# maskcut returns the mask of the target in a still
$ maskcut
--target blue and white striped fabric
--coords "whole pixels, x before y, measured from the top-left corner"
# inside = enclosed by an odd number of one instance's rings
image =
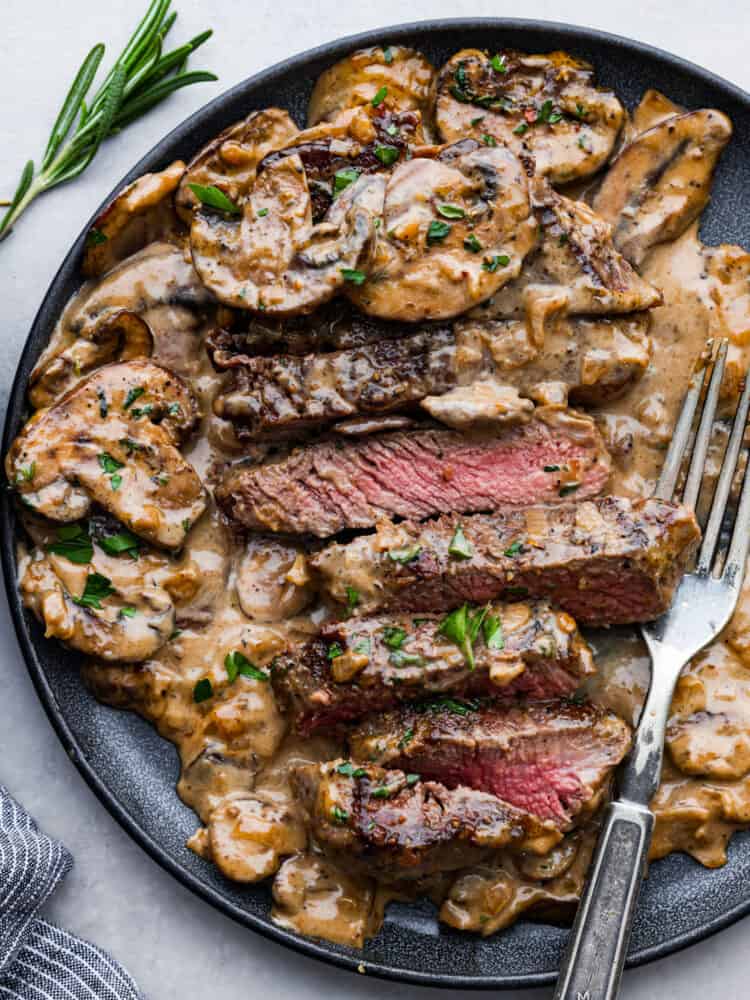
[[[127,972],[104,951],[35,916],[40,908],[72,867],[73,860],[65,846],[46,835],[0,784],[0,1000],[142,1000],[142,995]]]

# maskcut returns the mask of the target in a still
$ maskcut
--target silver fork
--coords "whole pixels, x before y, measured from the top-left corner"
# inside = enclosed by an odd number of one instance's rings
[[[742,451],[750,401],[750,375],[749,371],[736,413],[694,571],[683,577],[670,608],[661,618],[640,627],[651,656],[651,683],[631,752],[619,775],[619,794],[606,810],[597,846],[555,990],[555,1000],[612,1000],[618,993],[640,886],[643,876],[655,819],[648,806],[658,787],[662,766],[665,734],[674,687],[685,664],[722,632],[737,606],[750,544],[750,474],[746,468],[730,544],[720,546],[720,535],[739,458]],[[684,505],[696,509],[726,360],[726,340],[717,349],[696,435],[692,438],[692,426],[700,401],[709,364],[693,373],[655,493],[661,499],[673,499],[683,459],[692,455],[682,498]]]

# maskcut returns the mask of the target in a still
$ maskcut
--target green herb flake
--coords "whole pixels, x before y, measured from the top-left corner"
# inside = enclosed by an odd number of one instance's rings
[[[465,535],[461,524],[459,523],[456,527],[452,538],[448,548],[448,553],[455,558],[464,559],[471,559],[474,553],[473,547]]]
[[[529,127],[528,123],[522,122],[512,130],[514,135],[522,136],[528,131]]]
[[[384,60],[386,64],[390,65],[393,61],[393,53],[390,46],[383,49]]]
[[[554,109],[553,101],[550,99],[546,99],[537,113],[536,122],[540,122],[550,124],[554,124],[558,122],[563,118],[562,113],[558,110]]]
[[[366,274],[360,270],[347,268],[341,268],[341,273],[345,281],[347,281],[357,286],[361,286],[366,280]]]
[[[437,205],[437,212],[446,219],[460,219],[465,217],[465,210],[459,206],[447,203]]]
[[[376,93],[372,99],[371,102],[372,107],[376,108],[380,106],[386,97],[388,93],[388,88],[385,86],[381,86]]]
[[[177,416],[181,415],[181,407],[179,403],[174,402],[169,405],[167,412],[169,416]]]
[[[360,594],[356,589],[348,585],[346,586],[347,604],[347,612],[350,614],[359,603],[360,599]]]
[[[391,166],[399,157],[399,149],[390,145],[379,144],[375,146],[374,152],[376,156],[384,166]]]
[[[579,136],[578,145],[582,150],[588,154],[592,153],[592,149],[588,135],[584,134]]]
[[[174,641],[182,635],[182,629],[175,629],[170,635],[168,641]]]
[[[392,137],[396,137],[399,133],[399,129],[395,124],[391,123],[391,124],[387,125],[385,129],[386,133]]]
[[[95,227],[92,227],[87,236],[87,244],[91,247],[101,245],[108,242],[108,238],[102,231]]]
[[[269,209],[266,207],[258,210],[256,214],[256,218],[262,218],[266,217],[269,213]]]
[[[413,727],[409,727],[405,732],[399,741],[397,745],[397,750],[404,750],[412,740],[414,736],[414,731]]]
[[[561,467],[558,465],[546,465],[543,467],[543,471],[549,473],[560,471]]]
[[[482,142],[489,147],[497,147],[497,141],[492,135],[486,134],[482,134]]]
[[[408,653],[400,649],[396,649],[390,654],[389,659],[393,666],[399,668],[407,666],[423,666],[425,661],[421,655],[413,653]]]
[[[391,785],[381,785],[372,790],[372,798],[388,798],[396,793],[398,790],[397,786]]]
[[[118,614],[119,618],[131,618],[135,616],[137,612],[136,608],[132,606],[123,606],[120,610]]]
[[[98,462],[105,473],[110,474],[114,473],[123,468],[124,464],[107,452],[103,452],[98,455]]]
[[[234,683],[238,676],[242,676],[259,681],[268,682],[268,675],[249,661],[245,655],[239,650],[234,650],[227,654],[224,661],[224,664],[230,683]]]
[[[505,557],[513,558],[521,552],[522,548],[522,543],[516,539],[504,552]]]
[[[428,227],[427,236],[427,244],[430,245],[441,241],[447,237],[451,230],[451,224],[437,220],[433,220]]]
[[[145,388],[139,386],[129,389],[125,401],[122,408],[127,411],[138,398],[146,392]]]
[[[494,255],[490,258],[484,260],[482,264],[482,269],[490,273],[495,273],[499,267],[506,267],[510,262],[510,257],[507,255],[501,254],[503,255]]]
[[[488,614],[484,619],[482,625],[483,636],[486,645],[489,649],[496,650],[502,650],[505,645],[502,622],[499,617]]]
[[[112,491],[118,491],[122,483],[122,476],[118,473],[114,473],[110,478],[110,483]]]
[[[471,126],[476,126],[484,121],[485,116],[484,115],[473,118],[470,122]]]
[[[239,206],[232,201],[217,187],[213,185],[206,186],[189,182],[188,187],[204,206],[227,214],[236,215],[242,214]]]
[[[558,493],[559,497],[564,497],[569,495],[578,490],[581,484],[578,482],[571,482],[560,486]]]
[[[327,653],[327,659],[332,660],[342,655],[344,651],[340,643],[334,641],[329,647]]]
[[[353,167],[339,169],[334,176],[333,193],[335,197],[351,184],[355,182],[360,177],[360,169]]]
[[[383,629],[383,641],[390,649],[397,650],[401,648],[407,636],[406,632],[403,628],[396,626],[388,626]]]
[[[567,233],[562,233],[558,239],[558,246],[565,246],[568,242],[569,238]]]
[[[499,73],[505,74],[508,70],[504,55],[499,54],[495,54],[490,61],[491,68]]]
[[[479,253],[483,248],[481,243],[473,233],[470,233],[464,240],[463,245],[466,250],[473,253]]]
[[[336,769],[337,773],[353,778],[358,778],[366,776],[367,772],[365,768],[361,767],[355,767],[353,763],[348,761],[337,766]]]
[[[356,643],[353,647],[353,652],[370,657],[371,651],[371,642],[369,638],[366,637],[356,642]]]
[[[88,574],[83,592],[80,597],[72,597],[72,599],[77,605],[94,609],[101,610],[102,606],[101,601],[105,599],[114,593],[114,589],[109,579],[101,574],[95,572]]]
[[[418,773],[410,773],[406,775],[406,783],[408,787],[411,787],[417,783],[418,783],[421,777]]]
[[[93,546],[86,527],[78,524],[60,526],[56,532],[58,540],[46,547],[48,552],[65,557],[71,562],[77,564],[85,564],[90,563],[93,556]]]
[[[586,118],[587,112],[583,105],[579,101],[576,105],[576,109],[575,113],[578,118],[582,120]]]
[[[389,550],[388,557],[393,561],[405,565],[417,559],[422,549],[421,545],[415,543],[410,546],[404,546],[394,549]]]
[[[195,685],[193,691],[193,699],[195,703],[200,703],[212,698],[214,693],[212,684],[209,678],[201,678]]]
[[[138,538],[127,530],[123,530],[114,534],[102,537],[97,540],[100,547],[108,554],[114,556],[120,555],[126,553],[133,558],[138,558],[140,551],[140,542]]]

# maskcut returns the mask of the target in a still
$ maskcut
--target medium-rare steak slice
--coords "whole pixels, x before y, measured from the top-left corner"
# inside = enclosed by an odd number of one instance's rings
[[[384,516],[419,519],[449,511],[464,513],[493,510],[503,504],[516,505],[558,501],[561,488],[565,482],[578,482],[577,496],[595,496],[605,488],[611,469],[610,458],[592,418],[563,410],[539,408],[529,422],[492,432],[468,436],[443,428],[430,428],[367,437],[344,442],[327,440],[296,449],[287,456],[258,465],[238,464],[230,469],[214,494],[219,504],[232,520],[253,530],[330,536],[343,530],[373,527]]]
[[[450,788],[465,786],[491,793],[523,810],[568,829],[574,819],[583,819],[597,809],[607,793],[613,771],[630,749],[631,728],[615,714],[588,704],[576,705],[562,700],[517,706],[503,706],[492,702],[475,706],[440,702],[425,706],[407,706],[367,719],[350,735],[350,750],[354,761],[372,761],[384,767],[419,773],[424,780],[438,781]]]
[[[437,696],[472,697],[487,695],[510,698],[546,699],[571,695],[586,676],[596,672],[590,650],[568,614],[551,610],[546,603],[491,605],[484,618],[488,626],[481,630],[472,648],[473,668],[464,649],[439,631],[443,618],[439,614],[419,617],[396,615],[362,619],[353,618],[325,626],[318,638],[274,658],[272,678],[275,695],[292,717],[295,730],[304,735],[324,729],[330,732],[342,723],[406,702]]]
[[[518,810],[494,796],[465,787],[449,790],[439,783],[421,781],[418,775],[367,765],[357,767],[348,761],[338,760],[319,765],[301,765],[292,772],[292,786],[309,814],[313,836],[321,848],[347,866],[386,881],[418,878],[434,872],[456,870],[478,862],[497,848],[514,849],[543,855],[562,838],[555,825]]]
[[[331,544],[310,559],[327,594],[344,605],[356,590],[357,613],[370,614],[379,609],[419,612],[449,610],[467,601],[480,604],[493,599],[546,598],[573,615],[579,623],[600,626],[653,620],[666,610],[701,534],[695,518],[689,509],[665,501],[607,497],[576,503],[503,510],[461,518],[452,514],[428,523],[381,524],[375,534],[357,538],[347,544]]]

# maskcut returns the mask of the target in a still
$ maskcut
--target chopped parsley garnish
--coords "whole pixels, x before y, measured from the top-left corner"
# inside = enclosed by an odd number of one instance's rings
[[[117,472],[120,469],[124,467],[125,464],[116,459],[107,452],[103,452],[98,455],[98,460],[101,467],[105,473],[110,474]]]
[[[119,618],[131,618],[135,616],[137,612],[136,608],[132,606],[123,606],[120,610],[118,614]]]
[[[108,237],[100,230],[95,227],[92,227],[87,236],[87,244],[90,246],[98,246],[108,241]]]
[[[489,604],[472,612],[467,603],[447,615],[441,622],[438,628],[438,633],[444,636],[456,645],[461,650],[468,665],[472,671],[475,667],[473,646],[479,635],[489,611]]]
[[[337,766],[336,770],[338,773],[348,777],[357,778],[364,777],[367,773],[366,769],[361,767],[356,768],[352,762],[348,761]]]
[[[407,745],[411,742],[414,736],[414,731],[413,727],[409,727],[405,732],[399,741],[397,745],[397,749],[401,750],[405,749]]]
[[[103,605],[100,602],[115,592],[109,579],[101,574],[95,572],[88,574],[83,592],[80,597],[72,597],[73,602],[81,606],[101,610]]]
[[[519,554],[522,548],[522,544],[520,541],[516,540],[504,551],[504,555],[508,557],[512,558]]]
[[[496,72],[503,73],[507,73],[507,67],[504,55],[495,54],[490,61],[490,65]]]
[[[175,629],[170,635],[168,641],[173,641],[180,637],[182,633],[182,629]]]
[[[145,393],[145,387],[138,386],[130,389],[127,394],[123,407],[124,410],[128,410],[139,397]]]
[[[471,232],[464,240],[463,245],[465,249],[473,253],[478,253],[484,248],[475,235]]]
[[[234,650],[225,656],[224,664],[230,683],[234,683],[238,676],[243,676],[259,681],[268,682],[268,675],[249,661],[245,655],[239,650]]]
[[[522,121],[517,127],[513,129],[513,134],[517,135],[522,136],[528,131],[529,127],[528,123]]]
[[[270,210],[266,207],[258,210],[256,214],[257,219],[258,218],[262,218],[268,215],[269,211]]]
[[[578,145],[583,151],[587,153],[591,153],[592,149],[588,135],[584,134],[579,136]]]
[[[135,559],[139,556],[140,550],[140,542],[138,538],[127,530],[123,530],[115,534],[101,537],[97,541],[101,548],[110,555],[118,555],[126,553]]]
[[[546,99],[537,113],[536,122],[554,124],[560,121],[563,116],[559,110],[555,110],[552,99]]]
[[[195,685],[193,691],[193,698],[195,703],[200,703],[209,699],[213,696],[213,687],[209,678],[201,678]]]
[[[399,134],[399,129],[395,124],[391,123],[385,129],[386,133],[391,136],[395,136]]]
[[[387,95],[389,89],[385,86],[381,86],[378,90],[374,96],[371,101],[372,107],[377,108],[383,101]]]
[[[334,197],[341,193],[347,187],[358,179],[360,175],[360,170],[354,167],[339,169],[334,176],[334,180],[333,191]]]
[[[132,416],[136,418],[140,418],[142,416],[148,416],[152,413],[154,408],[153,404],[149,403],[141,407],[134,407],[131,411]]]
[[[357,286],[361,286],[366,280],[366,274],[360,270],[347,268],[341,268],[341,273],[345,281],[347,281]]]
[[[122,483],[122,476],[118,473],[114,473],[110,478],[110,483],[112,491],[118,491]]]
[[[241,214],[241,209],[217,187],[213,185],[206,186],[198,184],[191,183],[187,185],[204,206],[230,214],[237,215]]]
[[[497,147],[497,141],[492,135],[486,134],[482,134],[482,142],[489,147]]]
[[[470,123],[473,127],[479,124],[484,121],[485,116],[482,116],[484,115],[473,118]]]
[[[354,588],[348,585],[346,586],[347,604],[347,612],[350,614],[359,603],[360,597],[359,592]]]
[[[393,146],[379,144],[375,146],[374,152],[376,156],[384,166],[390,166],[399,158],[399,149]]]
[[[140,451],[146,450],[144,445],[130,438],[123,438],[119,440],[119,444],[130,454]]]
[[[429,245],[441,241],[447,237],[450,232],[452,227],[448,223],[436,220],[433,220],[428,227],[427,236],[427,244]]]
[[[353,647],[353,652],[370,657],[371,651],[371,642],[369,638],[365,637],[357,642]]]
[[[398,791],[398,787],[394,785],[383,785],[373,789],[371,795],[375,798],[388,798],[393,795]]]
[[[179,403],[175,402],[169,405],[167,412],[169,416],[177,416],[181,414],[181,407]]]
[[[444,709],[463,716],[467,715],[472,711],[476,711],[479,707],[479,702],[473,701],[465,701],[449,698],[441,698],[424,704],[423,709],[429,711],[434,711]]]
[[[408,787],[410,787],[417,783],[420,779],[421,775],[414,773],[410,773],[406,775],[406,783]]]
[[[465,559],[471,559],[474,553],[473,547],[465,535],[461,524],[459,523],[456,528],[448,548],[448,554],[456,558]]]
[[[36,464],[33,460],[29,465],[20,467],[16,477],[16,483],[27,482],[33,481],[36,471]]]
[[[383,49],[384,59],[385,63],[390,65],[393,61],[393,54],[390,46]]]
[[[417,559],[421,551],[421,545],[415,543],[409,546],[403,546],[389,551],[388,555],[391,560],[405,565]]]
[[[437,212],[446,219],[457,219],[464,218],[465,214],[464,209],[459,206],[447,203],[437,205]]]
[[[482,623],[482,630],[486,646],[490,649],[501,650],[504,648],[505,644],[501,619],[499,617],[487,614]]]
[[[575,114],[579,119],[583,119],[587,116],[587,112],[583,105],[579,101],[576,105],[576,110]]]
[[[560,486],[558,493],[560,497],[564,497],[578,490],[581,484],[578,482],[571,482]]]
[[[331,810],[331,818],[336,824],[343,825],[349,820],[349,813],[338,805],[334,805]]]
[[[491,258],[483,260],[482,269],[490,273],[495,273],[499,267],[506,267],[510,262],[510,257],[507,255],[501,254],[503,255],[493,255]]]
[[[561,467],[558,465],[547,465],[543,467],[543,471],[548,473],[560,471]]]
[[[407,636],[406,632],[403,628],[395,626],[388,626],[383,629],[383,641],[390,649],[397,650],[401,648]]]
[[[58,527],[56,532],[58,541],[47,546],[47,551],[64,557],[76,564],[86,564],[91,561],[93,554],[93,547],[88,532],[85,527],[79,524],[72,524]]]
[[[334,641],[328,648],[327,656],[330,661],[340,656],[342,656],[344,651],[340,643]]]
[[[424,660],[421,655],[413,653],[408,653],[400,649],[396,649],[390,654],[389,659],[392,664],[396,667],[413,666],[424,666]]]
[[[108,413],[108,403],[106,395],[103,389],[99,389],[97,393],[99,401],[99,409],[100,415],[103,419],[107,417]]]

